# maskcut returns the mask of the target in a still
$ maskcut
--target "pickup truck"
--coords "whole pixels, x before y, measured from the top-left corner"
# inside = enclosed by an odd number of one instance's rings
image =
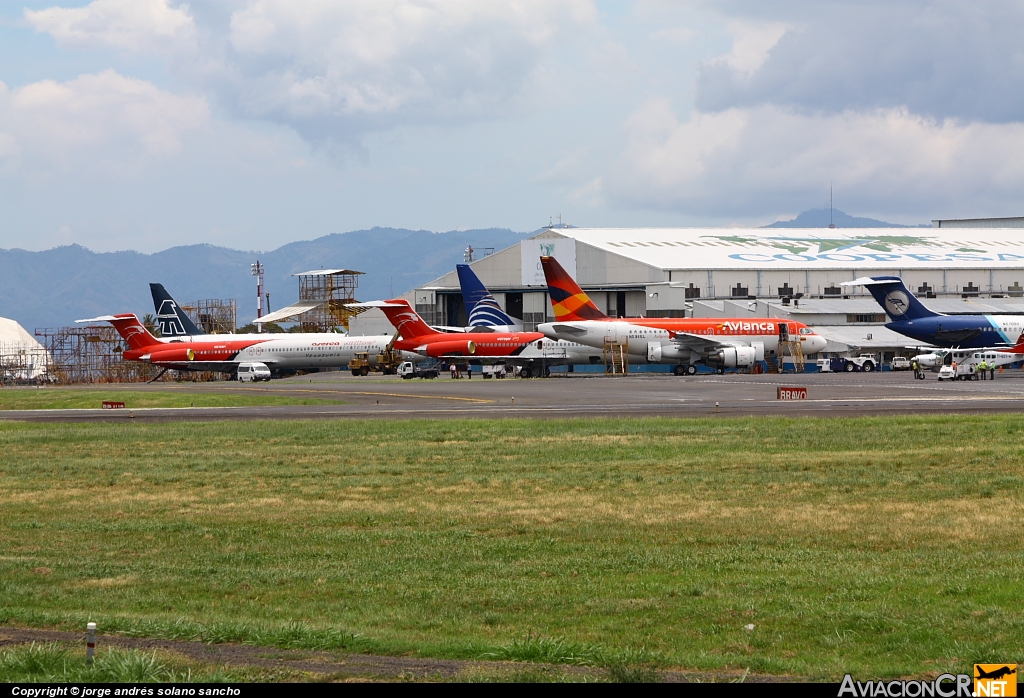
[[[437,378],[440,372],[435,368],[419,368],[411,362],[402,362],[397,369],[397,374],[404,379],[420,378],[429,379]]]
[[[892,359],[890,365],[890,371],[896,371],[911,370],[911,362],[909,358],[897,356]]]

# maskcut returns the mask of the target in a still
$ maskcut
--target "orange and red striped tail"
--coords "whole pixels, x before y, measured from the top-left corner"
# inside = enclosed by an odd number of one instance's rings
[[[598,309],[588,296],[576,283],[562,267],[555,258],[544,256],[541,260],[556,321],[595,320],[608,319],[608,316]]]

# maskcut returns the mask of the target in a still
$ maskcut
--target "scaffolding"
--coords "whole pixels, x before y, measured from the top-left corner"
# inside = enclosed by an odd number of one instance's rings
[[[293,275],[300,277],[299,302],[314,302],[318,304],[298,317],[303,332],[329,332],[339,326],[348,330],[349,319],[365,309],[351,309],[346,305],[357,303],[355,292],[358,285],[358,276],[364,272],[343,269],[339,270],[316,270]]]
[[[121,338],[112,326],[91,326],[36,329],[35,333],[48,354],[49,365],[47,372],[50,381],[63,384],[82,383],[116,383],[145,381],[154,378],[160,369],[145,363],[123,360],[122,354],[124,347]]]
[[[234,332],[237,326],[236,299],[205,299],[183,304],[181,307],[195,324],[206,334],[229,334]]]

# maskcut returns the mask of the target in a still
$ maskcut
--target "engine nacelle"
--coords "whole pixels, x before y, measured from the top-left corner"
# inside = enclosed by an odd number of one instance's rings
[[[763,361],[765,357],[765,347],[763,342],[752,342],[751,346],[754,350],[754,361]]]
[[[754,364],[756,360],[756,351],[754,347],[727,347],[709,356],[709,362],[724,368],[748,367]],[[762,357],[763,355],[763,344],[762,346]]]
[[[189,348],[176,348],[172,349],[166,349],[152,352],[149,357],[149,361],[154,364],[173,363],[185,363],[194,360],[196,355],[193,349]]]
[[[647,361],[650,363],[661,363],[663,352],[662,347],[660,342],[648,342]]]
[[[427,356],[438,358],[444,356],[466,356],[474,354],[476,349],[475,342],[468,340],[456,340],[452,341],[437,342],[427,345],[425,352]]]

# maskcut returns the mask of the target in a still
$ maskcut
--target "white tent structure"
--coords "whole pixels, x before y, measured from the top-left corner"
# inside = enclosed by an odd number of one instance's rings
[[[51,358],[45,347],[14,320],[0,317],[0,383],[28,380],[35,380],[45,375],[47,368],[51,362]]]

